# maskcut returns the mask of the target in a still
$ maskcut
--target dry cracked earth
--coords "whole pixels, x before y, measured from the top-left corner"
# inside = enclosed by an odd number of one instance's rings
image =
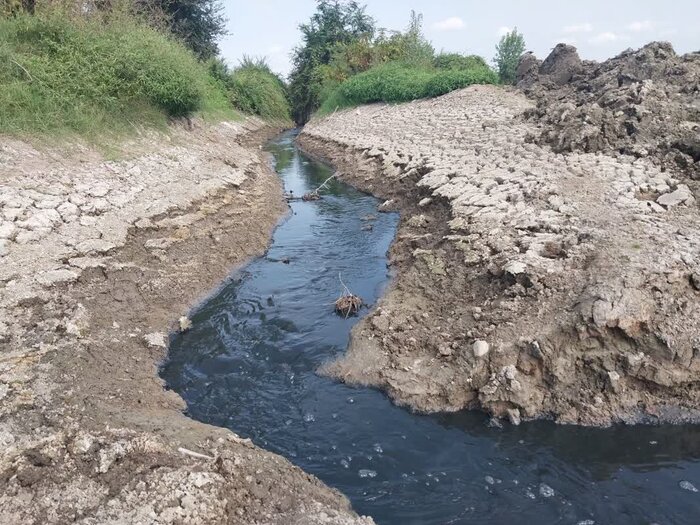
[[[355,327],[348,353],[320,371],[352,383],[381,387],[397,402],[421,411],[480,409],[515,423],[538,418],[582,424],[700,421],[700,226],[697,148],[697,56],[676,57],[666,45],[655,45],[600,65],[580,62],[566,46],[542,64],[528,56],[526,91],[478,85],[435,99],[394,106],[374,105],[340,112],[307,125],[299,140],[303,149],[334,164],[346,181],[386,199],[380,210],[400,210],[402,219],[389,257],[396,278],[378,306]],[[227,431],[187,419],[181,398],[165,389],[156,371],[167,350],[168,331],[187,328],[186,312],[246,260],[263,252],[278,220],[287,212],[280,184],[258,146],[275,131],[255,119],[240,123],[175,127],[166,134],[147,134],[123,145],[118,160],[108,160],[93,148],[75,145],[60,147],[0,137],[0,523],[170,523],[371,524],[371,519],[356,516],[343,496],[282,459]]]
[[[151,134],[122,145],[121,160],[109,161],[91,147],[35,145],[2,137],[0,145],[0,523],[164,524],[169,523],[361,524],[373,522],[353,514],[346,499],[280,457],[260,449],[230,432],[192,421],[183,415],[184,403],[176,394],[165,390],[156,370],[167,350],[168,330],[177,329],[179,317],[228,276],[232,268],[263,252],[278,220],[287,212],[279,180],[258,148],[262,141],[276,131],[256,120],[212,126],[175,127],[166,134]]]
[[[307,125],[301,137],[302,147],[336,165],[348,181],[387,199],[382,207],[402,211],[402,221],[390,258],[398,277],[375,311],[355,327],[349,352],[323,371],[350,383],[374,385],[385,390],[395,401],[421,411],[481,409],[516,424],[527,419],[552,418],[561,423],[604,425],[616,423],[700,421],[700,215],[696,198],[698,185],[681,171],[664,171],[654,159],[615,153],[554,152],[549,146],[533,143],[531,137],[541,134],[540,124],[524,117],[536,105],[519,91],[491,86],[474,86],[436,99],[391,106],[381,104],[344,111]]]

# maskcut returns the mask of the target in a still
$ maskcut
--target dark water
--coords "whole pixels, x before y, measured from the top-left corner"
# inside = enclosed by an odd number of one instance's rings
[[[358,513],[373,515],[378,524],[517,523],[608,524],[700,524],[700,478],[700,427],[583,429],[541,422],[500,429],[488,427],[485,417],[472,413],[420,416],[392,405],[385,396],[375,390],[350,388],[313,374],[317,366],[345,349],[354,319],[344,320],[333,313],[332,304],[341,291],[338,274],[352,290],[373,304],[389,279],[385,255],[396,230],[397,216],[376,213],[376,200],[335,181],[319,202],[292,202],[293,215],[277,229],[269,254],[251,263],[193,314],[194,329],[173,339],[162,373],[169,386],[185,397],[191,417],[216,425],[224,426],[285,457],[348,495]],[[294,147],[292,133],[287,133],[269,145],[286,188],[299,195],[318,186],[331,171],[307,158]],[[376,215],[371,232],[363,230],[363,216]]]

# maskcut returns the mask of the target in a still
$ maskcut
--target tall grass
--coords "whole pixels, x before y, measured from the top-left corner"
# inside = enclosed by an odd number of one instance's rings
[[[291,123],[291,112],[284,82],[276,75],[272,71],[263,59],[253,59],[245,57],[239,66],[230,74],[229,91],[232,103],[242,111],[258,115],[267,120],[287,123]]]
[[[186,116],[203,109],[207,111],[228,111],[224,90],[210,76],[205,66],[196,60],[193,54],[178,42],[129,17],[98,18],[72,17],[60,12],[45,12],[34,16],[24,15],[0,19],[0,133],[22,134],[66,131],[86,135],[108,131],[126,130],[135,125],[164,125],[168,118]]]
[[[376,66],[347,80],[331,92],[323,102],[318,112],[321,116],[335,110],[373,102],[404,102],[416,99],[434,97],[474,84],[494,84],[498,82],[498,76],[487,66],[476,65],[466,69],[437,69],[425,66],[415,66],[403,63],[392,62]]]

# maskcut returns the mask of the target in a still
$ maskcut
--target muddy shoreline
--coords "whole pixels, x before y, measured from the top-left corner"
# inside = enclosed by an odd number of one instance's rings
[[[176,154],[187,154],[190,140],[205,152],[202,169],[209,170],[213,188],[200,199],[136,221],[128,230],[123,244],[72,262],[83,266],[69,279],[52,282],[3,307],[5,335],[1,341],[3,404],[0,433],[4,446],[0,459],[0,517],[7,523],[100,523],[112,520],[208,523],[372,523],[356,517],[344,497],[280,457],[258,448],[227,430],[192,421],[182,413],[185,407],[180,397],[164,389],[157,370],[167,351],[168,332],[178,328],[178,320],[245,262],[264,253],[274,228],[287,212],[280,181],[259,146],[278,131],[256,123],[217,142],[209,129],[176,134],[167,141],[186,142]],[[222,182],[216,189],[217,165],[223,174],[234,166],[242,175],[233,185]],[[1,283],[7,300],[17,278],[16,273]],[[230,139],[238,144],[233,151],[220,153]],[[236,151],[248,151],[247,157],[237,157]],[[59,235],[64,225],[46,235]],[[178,184],[192,184],[183,177]]]

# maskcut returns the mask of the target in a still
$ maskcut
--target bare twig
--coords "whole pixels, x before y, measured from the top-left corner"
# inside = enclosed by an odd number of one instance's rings
[[[30,81],[33,81],[33,77],[32,76],[26,68],[19,63],[13,59],[10,59],[12,63],[13,63],[21,69],[28,77]]]
[[[318,193],[329,181],[337,176],[337,173],[338,172],[334,173],[323,182],[319,187],[315,189],[312,193]]]
[[[361,298],[353,294],[345,284],[340,273],[339,274],[339,280],[344,290],[336,301],[335,304],[336,313],[343,314],[346,320],[351,315],[356,314],[362,306],[363,302]]]

